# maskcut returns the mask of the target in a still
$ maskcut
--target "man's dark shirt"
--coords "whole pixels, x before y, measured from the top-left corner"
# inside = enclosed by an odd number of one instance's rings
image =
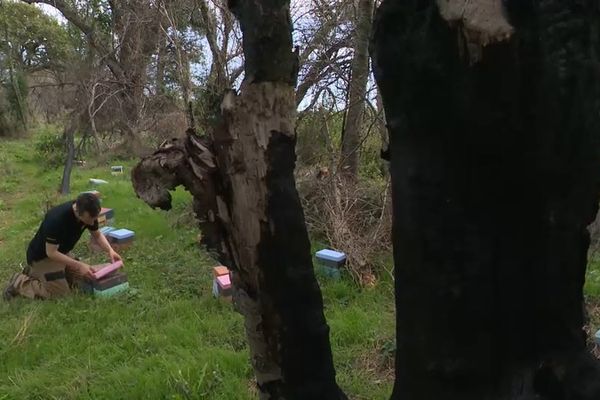
[[[96,219],[93,226],[86,225],[77,218],[73,209],[73,200],[52,208],[47,212],[36,234],[30,243],[27,252],[27,262],[30,266],[34,262],[47,258],[46,249],[46,243],[58,245],[58,251],[65,254],[71,251],[79,240],[83,232],[86,228],[92,231],[98,230],[98,223]]]

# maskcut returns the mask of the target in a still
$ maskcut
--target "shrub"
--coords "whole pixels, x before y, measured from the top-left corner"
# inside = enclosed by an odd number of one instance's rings
[[[18,110],[14,109],[10,96],[9,88],[4,85],[0,85],[0,137],[15,136],[23,131],[23,125],[19,118]]]
[[[49,125],[45,125],[38,129],[34,146],[35,150],[35,155],[38,161],[48,168],[57,168],[64,164],[66,156],[66,150],[64,140],[62,134],[58,133],[56,128]]]
[[[308,227],[313,235],[324,237],[332,248],[344,252],[347,257],[347,269],[360,286],[371,286],[381,272],[377,268],[381,253],[389,252],[391,248],[391,192],[388,180],[362,180],[353,185],[347,184],[342,177],[333,175],[322,178],[306,175],[297,181],[304,209]]]

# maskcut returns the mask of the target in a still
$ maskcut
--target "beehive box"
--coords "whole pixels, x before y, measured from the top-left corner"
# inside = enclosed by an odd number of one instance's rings
[[[128,249],[133,243],[135,238],[135,234],[133,231],[126,229],[119,229],[111,231],[107,234],[107,238],[112,247],[117,251]]]
[[[343,253],[328,249],[324,249],[319,251],[315,254],[317,261],[322,265],[331,268],[335,268],[340,269],[345,263],[346,259],[346,255]]]
[[[230,302],[232,298],[233,289],[229,272],[225,273],[227,274],[223,274],[213,277],[213,296],[216,298],[221,298]],[[214,275],[216,273],[214,269],[213,271]]]
[[[111,166],[111,175],[116,176],[118,175],[122,175],[124,173],[124,169],[123,166]]]
[[[128,243],[133,241],[135,237],[135,232],[127,229],[116,229],[108,232],[107,236],[109,240],[109,242],[113,243],[120,244]]]
[[[126,273],[122,271],[115,271],[109,275],[97,280],[89,282],[90,281],[84,281],[80,282],[79,286],[82,292],[89,294],[96,295],[108,295],[114,292],[119,293],[124,289],[123,284],[128,283],[128,278]],[[112,292],[103,293],[117,286],[121,286],[121,288],[110,291]]]
[[[128,290],[129,288],[129,282],[124,282],[124,283],[114,286],[104,290],[100,290],[94,289],[94,296],[99,297],[111,297],[118,294],[122,293]]]

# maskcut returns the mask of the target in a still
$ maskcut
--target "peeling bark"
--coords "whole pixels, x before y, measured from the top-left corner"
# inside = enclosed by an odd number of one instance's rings
[[[482,48],[488,45],[504,41],[509,40],[515,30],[507,20],[502,0],[437,0],[441,17],[454,27],[458,26],[459,42],[466,47],[463,51],[467,51],[472,64],[480,60]]]
[[[203,239],[232,270],[235,308],[244,316],[251,357],[261,399],[346,399],[336,383],[329,338],[329,329],[324,318],[322,297],[314,274],[309,240],[293,174],[296,160],[294,123],[296,110],[294,88],[297,71],[297,57],[291,50],[291,22],[289,14],[289,1],[257,0],[229,1],[232,11],[240,21],[244,39],[246,77],[239,95],[232,91],[226,93],[221,104],[221,119],[209,137],[198,138],[191,129],[185,139],[166,142],[152,155],[143,159],[131,172],[136,193],[150,205],[168,209],[171,201],[169,190],[182,184],[194,195],[194,207],[203,232]]]
[[[438,8],[439,1],[384,1],[377,13],[372,51],[375,76],[382,93],[389,130],[394,221],[393,229],[397,322],[396,380],[392,398],[406,400],[591,400],[600,398],[600,368],[585,349],[583,287],[589,238],[585,227],[593,221],[597,208],[600,183],[600,88],[596,41],[590,39],[597,30],[598,8],[593,2],[503,0],[513,32],[508,40],[492,42],[481,50],[481,57],[473,64],[461,57],[461,45],[455,39],[463,27],[448,24],[445,11]],[[489,6],[492,2],[471,0],[470,7]]]
[[[166,210],[171,210],[171,199],[170,191],[181,185],[185,187],[193,196],[194,200],[193,206],[200,228],[203,233],[201,243],[206,246],[209,250],[220,254],[224,264],[229,261],[223,242],[223,227],[216,218],[217,212],[217,201],[215,175],[216,167],[211,142],[206,138],[199,137],[190,129],[185,139],[174,139],[163,142],[157,151],[142,160],[132,171],[132,182],[136,194],[151,207]]]
[[[437,2],[442,18],[451,24],[460,24],[465,32],[476,39],[479,43],[484,46],[510,39],[513,32],[513,28],[506,18],[502,0],[437,0]]]

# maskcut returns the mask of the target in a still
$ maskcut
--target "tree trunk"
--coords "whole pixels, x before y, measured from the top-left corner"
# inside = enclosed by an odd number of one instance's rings
[[[600,167],[598,135],[600,130],[598,62],[591,38],[598,33],[598,14],[592,2],[451,0],[405,1],[385,0],[377,13],[372,51],[376,79],[382,92],[390,135],[394,223],[394,246],[397,322],[396,380],[392,398],[406,400],[475,400],[488,399],[591,400],[600,398],[600,376],[597,363],[585,351],[583,288],[586,265],[586,253],[589,241],[586,226],[591,223],[597,210]]]
[[[200,221],[205,243],[215,246],[220,258],[231,268],[234,287],[234,304],[244,317],[251,357],[261,399],[346,399],[336,383],[329,338],[329,329],[324,318],[322,297],[314,274],[309,241],[302,210],[294,179],[295,145],[294,119],[296,110],[294,89],[297,71],[297,57],[292,51],[291,25],[289,0],[240,0],[229,2],[242,27],[245,59],[245,78],[239,96],[231,91],[226,94],[221,105],[221,120],[211,138],[198,138],[191,130],[183,142],[175,140],[166,143],[153,155],[144,159],[131,171],[135,192],[150,205],[170,208],[169,190],[182,183],[193,194],[195,211]]]
[[[342,141],[342,152],[341,163],[342,171],[348,176],[352,178],[356,178],[358,174],[359,156],[359,150],[361,142],[360,136],[364,113],[365,105],[367,84],[369,73],[369,61],[368,46],[371,29],[374,3],[373,0],[358,0],[357,14],[356,18],[354,36],[354,54],[352,62],[347,109],[347,113],[343,130]]]
[[[75,155],[75,145],[74,140],[75,128],[75,124],[71,121],[65,129],[63,137],[65,142],[66,150],[66,155],[64,167],[62,177],[60,189],[60,195],[66,195],[70,193],[70,179],[72,171]]]

